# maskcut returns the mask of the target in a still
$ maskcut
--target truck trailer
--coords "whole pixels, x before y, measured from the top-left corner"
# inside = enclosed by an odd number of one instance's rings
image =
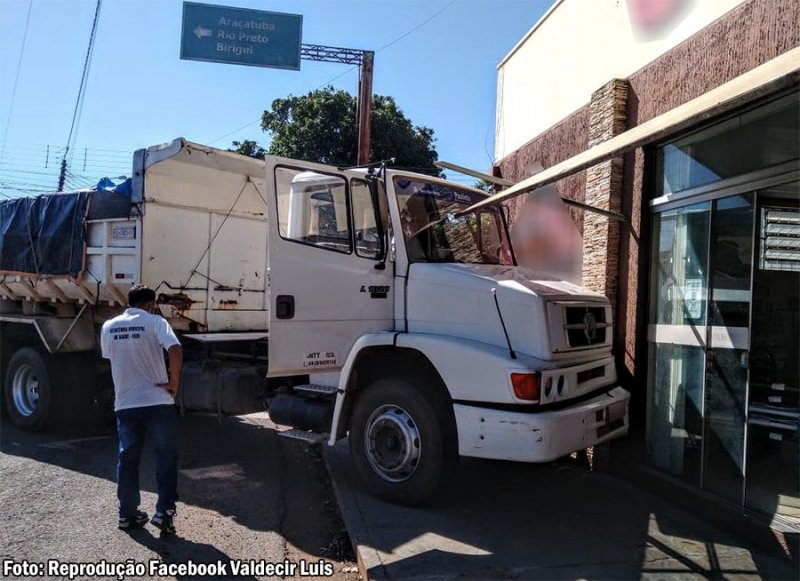
[[[612,313],[607,297],[547,274],[517,265],[503,208],[490,204],[474,209],[488,194],[436,177],[389,168],[384,163],[348,169],[270,156],[264,161],[178,139],[135,152],[129,188],[63,193],[0,202],[0,334],[4,408],[12,422],[25,429],[41,429],[82,417],[87,405],[113,396],[108,365],[99,355],[99,328],[124,309],[131,284],[145,283],[156,291],[158,308],[181,338],[187,357],[176,402],[182,409],[235,415],[267,410],[274,423],[288,428],[280,435],[330,445],[349,437],[352,461],[367,490],[380,498],[411,505],[425,501],[444,483],[459,456],[543,463],[627,434],[629,392],[618,386],[612,350]]]

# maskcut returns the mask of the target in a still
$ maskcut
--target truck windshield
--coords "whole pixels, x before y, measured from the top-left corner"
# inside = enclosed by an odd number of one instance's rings
[[[395,176],[394,183],[409,262],[450,262],[513,265],[514,261],[501,210],[499,205],[485,206],[474,212],[464,213],[467,208],[484,199],[484,195],[448,185],[418,181]]]

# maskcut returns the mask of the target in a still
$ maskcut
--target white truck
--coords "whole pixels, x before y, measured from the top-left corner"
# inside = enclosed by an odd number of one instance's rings
[[[433,495],[460,456],[542,463],[626,434],[629,393],[615,384],[610,305],[603,295],[517,266],[502,209],[491,205],[469,210],[487,194],[445,180],[381,166],[345,169],[268,156],[265,162],[179,140],[135,153],[130,200],[108,200],[109,192],[92,192],[83,217],[82,257],[70,256],[73,272],[50,274],[7,269],[7,242],[0,249],[0,316],[5,407],[15,424],[42,429],[89,396],[87,386],[109,386],[107,367],[97,355],[97,335],[100,324],[124,308],[126,291],[132,283],[146,283],[157,291],[159,309],[181,336],[188,355],[177,404],[185,408],[239,414],[267,409],[274,423],[292,427],[283,435],[333,444],[348,435],[354,466],[369,492],[391,501],[416,505]]]

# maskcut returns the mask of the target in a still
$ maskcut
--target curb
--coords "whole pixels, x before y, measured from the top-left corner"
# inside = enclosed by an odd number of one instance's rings
[[[368,570],[383,570],[383,564],[377,551],[372,548],[373,543],[369,543],[370,537],[368,530],[364,521],[360,506],[354,496],[346,494],[337,478],[346,473],[347,468],[342,460],[337,454],[335,448],[322,442],[322,455],[342,518],[352,545],[360,575],[365,581],[369,579]],[[382,575],[371,579],[386,579],[386,575]]]

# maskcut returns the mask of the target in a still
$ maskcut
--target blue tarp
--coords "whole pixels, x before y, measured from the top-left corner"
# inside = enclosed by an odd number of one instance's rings
[[[0,271],[36,274],[79,276],[83,268],[85,233],[84,223],[90,196],[89,192],[43,195],[33,198],[21,198],[0,201]]]
[[[116,185],[108,176],[100,179],[95,189],[98,191],[108,191],[123,195],[130,200],[132,193],[132,179],[128,178]]]

